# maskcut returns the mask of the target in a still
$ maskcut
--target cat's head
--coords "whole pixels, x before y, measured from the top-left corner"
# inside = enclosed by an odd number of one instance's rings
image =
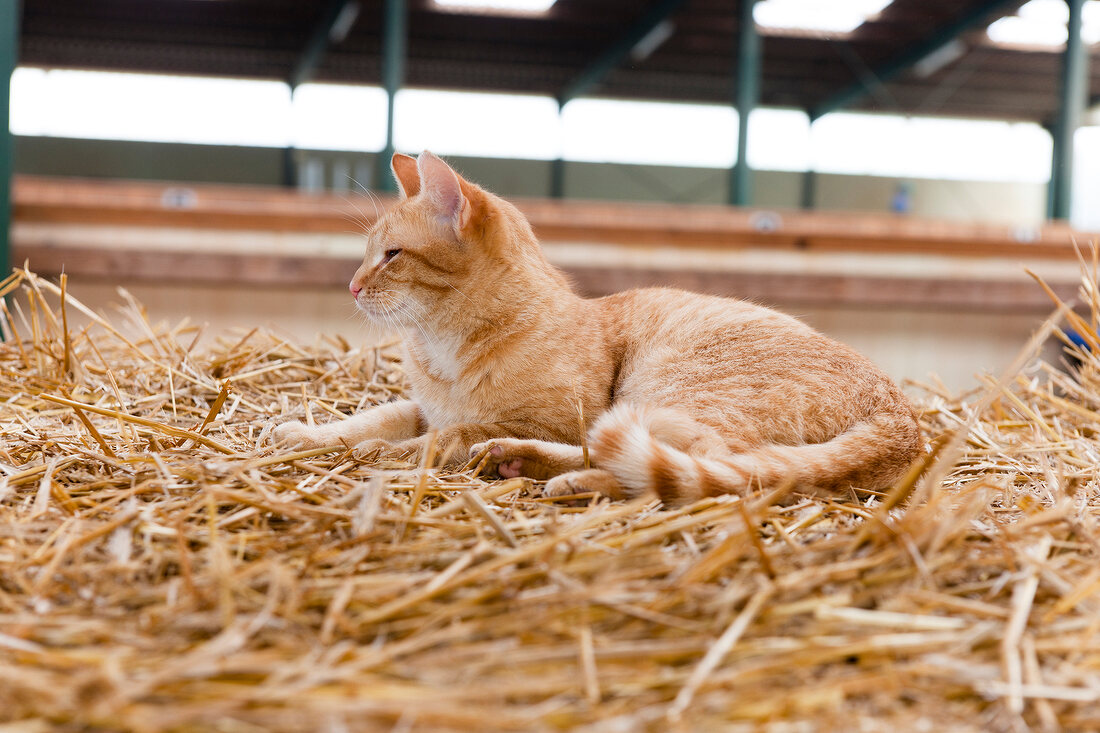
[[[488,297],[483,286],[496,281],[520,259],[539,248],[525,219],[513,206],[464,179],[438,157],[426,151],[416,159],[399,153],[393,156],[391,166],[403,199],[368,229],[365,259],[348,285],[358,307],[377,324],[403,328],[443,321],[477,306],[479,298]]]

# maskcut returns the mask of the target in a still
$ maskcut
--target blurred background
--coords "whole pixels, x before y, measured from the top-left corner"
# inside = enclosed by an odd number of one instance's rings
[[[1023,271],[1032,268],[1070,299],[1081,277],[1074,242],[1086,248],[1100,230],[1100,66],[1088,63],[1100,48],[1100,0],[160,0],[0,0],[0,76],[10,81],[10,135],[0,146],[6,240],[2,258],[52,276],[65,270],[90,306],[106,307],[121,284],[143,301],[154,318],[206,320],[216,327],[272,324],[301,339],[323,331],[363,338],[345,288],[362,250],[361,227],[394,201],[387,161],[394,150],[443,154],[464,176],[520,203],[551,256],[591,296],[642,285],[665,284],[749,298],[783,308],[867,352],[897,377],[923,380],[935,371],[952,390],[971,384],[974,372],[1005,366],[1052,304]]]

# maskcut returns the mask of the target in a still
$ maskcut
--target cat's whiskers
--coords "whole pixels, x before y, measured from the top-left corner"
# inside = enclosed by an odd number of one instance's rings
[[[392,292],[396,295],[395,304],[403,309],[403,312],[407,314],[417,325],[422,327],[430,314],[427,307],[415,300],[403,298],[400,293],[393,291],[382,291],[385,292]]]
[[[441,278],[441,281],[472,304],[476,304],[473,300],[458,288],[448,281]]]
[[[420,304],[413,300],[403,298],[402,294],[395,290],[390,289],[378,291],[392,296],[391,300],[387,303],[379,305],[386,308],[388,312],[394,315],[404,315],[411,323],[434,348],[438,348],[438,343],[430,335],[422,321],[427,314],[426,309]]]
[[[359,206],[353,201],[345,196],[340,195],[341,199],[350,206],[354,208],[358,214],[359,218],[354,217],[349,213],[345,211],[341,212],[345,218],[356,224],[365,231],[369,231],[368,221],[370,220]]]
[[[419,347],[426,352],[427,359],[434,369],[444,376],[452,379],[456,378],[461,368],[457,358],[458,346],[451,338],[452,343],[445,343],[425,325],[424,318],[427,314],[426,306],[414,300],[403,298],[399,292],[383,289],[382,293],[392,293],[395,297],[387,306],[391,313],[402,316],[409,322],[403,329],[409,338],[420,341]]]
[[[379,314],[386,327],[391,331],[400,332],[404,330],[393,316],[393,312],[387,304],[380,304],[380,312]]]
[[[384,208],[380,205],[380,201],[372,191],[371,191],[350,174],[346,174],[347,179],[360,189],[368,198],[374,207],[375,211],[375,219],[381,218]],[[358,211],[358,206],[353,203],[352,204]],[[360,214],[364,213],[360,209]],[[364,214],[364,220],[367,218]]]
[[[360,189],[364,194],[369,193],[369,190],[357,179],[349,173],[344,174],[348,180]]]
[[[400,293],[383,290],[382,293],[388,293],[399,296],[388,302],[374,302],[373,316],[359,309],[371,327],[378,327],[377,320],[381,320],[389,330],[405,334],[415,340],[418,336],[426,348],[429,361],[446,376],[454,376],[454,371],[457,367],[453,350],[445,348],[422,323],[412,307],[423,308],[419,303],[400,300]]]
[[[384,211],[384,206],[383,206],[380,198],[373,192],[365,188],[363,189],[369,199],[375,207],[376,216],[380,219]]]
[[[372,203],[375,209],[376,218],[381,218],[381,217],[385,210],[379,197],[372,191],[360,183],[360,182],[349,175],[348,178],[357,185]]]
[[[345,231],[341,233],[360,235],[358,234],[367,235],[370,233],[370,227],[373,222],[380,218],[383,212],[379,210],[377,202],[373,199],[370,199],[375,208],[375,215],[373,220],[365,214],[362,208],[351,199],[339,192],[335,192],[338,197],[346,204],[354,209],[360,215],[356,217],[346,211],[346,210],[333,205],[332,208],[350,223],[356,226],[359,231],[353,232]],[[350,176],[347,177],[362,188],[362,186]],[[369,196],[369,191],[364,190]]]
[[[427,342],[434,352],[442,352],[440,344],[423,324],[415,312],[406,304],[398,302],[396,303],[397,311],[405,316],[412,322],[412,326],[417,330],[423,339]]]
[[[360,237],[364,237],[369,235],[369,231],[365,229],[355,231],[351,230],[340,230],[340,234],[351,236]]]
[[[371,224],[360,210],[360,217],[355,216],[346,211],[339,211],[341,216],[346,222],[355,226],[357,230],[354,234],[369,236],[371,229]],[[351,202],[347,202],[354,206]]]

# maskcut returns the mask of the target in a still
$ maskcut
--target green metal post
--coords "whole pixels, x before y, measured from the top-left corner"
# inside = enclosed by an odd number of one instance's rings
[[[642,43],[663,24],[669,25],[670,18],[687,0],[656,0],[644,14],[593,61],[569,80],[563,87],[557,97],[559,112],[568,102],[589,92],[605,80],[607,76],[631,57]],[[550,195],[555,198],[564,197],[566,162],[560,158],[552,161],[550,176]]]
[[[297,88],[313,78],[330,46],[340,43],[345,39],[359,15],[360,5],[357,0],[329,0],[328,4],[324,7],[298,59],[290,73],[287,82],[290,89],[292,101]],[[283,160],[283,184],[289,187],[296,185],[298,177],[295,146],[291,145],[284,149]]]
[[[761,43],[753,15],[755,0],[741,0],[740,22],[737,67],[736,103],[739,117],[737,159],[730,173],[729,204],[745,206],[751,204],[752,174],[747,160],[749,119],[752,111],[758,104],[761,72]]]
[[[1087,100],[1088,54],[1081,35],[1084,0],[1066,0],[1069,7],[1068,38],[1062,62],[1060,108],[1053,132],[1054,142],[1048,216],[1053,219],[1068,219],[1071,212],[1074,145],[1074,135],[1080,124]]]
[[[803,173],[801,181],[801,208],[805,210],[813,210],[815,207],[817,183],[817,172],[811,168]]]
[[[565,180],[565,162],[563,154],[551,162],[550,177],[550,196],[556,199],[560,199],[564,197]],[[565,102],[559,100],[558,105],[559,123],[560,123]]]
[[[11,195],[11,183],[14,166],[13,140],[10,130],[10,93],[11,77],[16,67],[19,32],[20,3],[16,0],[0,1],[0,118],[2,122],[0,133],[0,268],[0,279],[8,275],[12,267],[10,234],[12,206]]]
[[[550,194],[552,198],[559,199],[564,198],[565,159],[559,157],[551,162]]]
[[[283,149],[282,162],[282,173],[283,185],[286,187],[293,187],[297,185],[297,180],[296,149],[294,145],[290,145]]]
[[[390,161],[395,151],[394,144],[394,112],[396,95],[403,84],[406,59],[407,33],[407,7],[406,0],[385,0],[383,36],[382,81],[387,94],[387,123],[386,144],[377,161],[375,168],[375,189],[396,193],[396,184],[390,173]]]

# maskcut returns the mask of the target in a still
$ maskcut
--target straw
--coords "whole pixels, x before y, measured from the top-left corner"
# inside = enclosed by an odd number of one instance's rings
[[[357,462],[345,444],[293,451],[268,442],[272,425],[288,420],[327,422],[407,393],[398,350],[320,338],[313,344],[291,342],[263,327],[212,333],[192,324],[155,324],[132,296],[109,318],[80,303],[80,283],[57,285],[21,268],[0,283],[15,299],[2,311],[8,339],[0,349],[0,720],[19,729],[459,731],[870,730],[1100,730],[1100,468],[1100,361],[1094,351],[1072,349],[1079,367],[1040,359],[1041,331],[1004,375],[958,396],[931,379],[917,406],[931,451],[891,488],[817,497],[794,484],[667,509],[648,496],[624,504],[589,495],[580,503],[546,499],[532,479],[488,480],[476,471],[483,455],[462,466],[437,466],[431,451],[420,461]],[[1095,252],[1083,253],[1082,311],[1070,324],[1096,342]]]

